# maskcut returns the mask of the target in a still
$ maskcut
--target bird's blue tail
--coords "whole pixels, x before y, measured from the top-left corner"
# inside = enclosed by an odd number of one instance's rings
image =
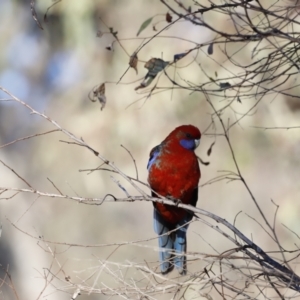
[[[182,226],[187,222],[189,222],[185,219],[176,226],[177,228],[180,227],[174,234],[175,234],[174,243],[174,249],[176,254],[174,257],[174,263],[175,267],[181,275],[185,275],[186,273],[186,257],[185,255],[187,247],[187,240],[186,236],[188,225]]]
[[[159,253],[160,267],[162,273],[166,274],[172,270],[174,266],[182,276],[186,274],[186,258],[185,253],[187,248],[187,244],[186,233],[188,228],[188,224],[184,225],[192,219],[192,215],[188,215],[179,223],[175,227],[166,222],[158,212],[154,208],[154,228],[155,232],[159,235],[158,239],[160,251]],[[167,233],[177,228],[177,230],[169,234]]]

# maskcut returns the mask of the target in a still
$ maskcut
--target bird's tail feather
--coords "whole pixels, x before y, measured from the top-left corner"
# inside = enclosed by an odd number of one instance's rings
[[[186,258],[185,254],[187,247],[186,230],[188,230],[184,227],[183,227],[181,228],[180,228],[175,232],[174,245],[175,254],[174,259],[174,263],[175,267],[181,275],[185,275],[186,273]]]
[[[161,273],[165,274],[171,271],[175,264],[175,267],[181,275],[186,275],[186,258],[185,254],[187,247],[187,242],[186,235],[189,224],[185,224],[192,219],[193,215],[187,215],[176,227],[172,226],[165,221],[157,211],[158,210],[154,209],[154,230],[159,236],[158,238],[160,250],[159,255]],[[178,230],[168,235],[168,232],[175,229],[177,226]]]
[[[173,268],[172,260],[173,254],[172,255],[173,249],[173,238],[172,234],[168,234],[168,233],[171,229],[170,228],[162,218],[160,214],[158,213],[156,209],[154,209],[154,231],[159,235],[158,239],[160,251],[159,250],[159,254],[160,268],[162,273],[165,274],[171,271]]]
[[[187,267],[186,263],[187,263],[185,254],[187,249],[187,240],[186,236],[188,227],[189,227],[189,223],[192,219],[194,214],[188,213],[185,218],[180,221],[177,225],[176,228],[178,228],[175,232],[174,245],[174,249],[176,254],[174,258],[174,264],[176,268],[181,275],[185,275],[187,271]]]

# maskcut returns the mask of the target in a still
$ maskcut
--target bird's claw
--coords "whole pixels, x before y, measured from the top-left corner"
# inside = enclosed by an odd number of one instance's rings
[[[175,198],[171,196],[167,196],[168,199],[173,201],[175,205],[176,206],[177,206],[181,203],[183,202],[179,199]]]

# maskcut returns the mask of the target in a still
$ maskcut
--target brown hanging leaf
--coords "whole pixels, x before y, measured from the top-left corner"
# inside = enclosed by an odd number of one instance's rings
[[[201,164],[205,165],[206,166],[210,164],[210,162],[206,162],[202,160],[198,155],[197,157]]]
[[[172,21],[172,16],[168,13],[170,12],[167,12],[166,17],[166,21],[169,23],[173,22]]]
[[[157,74],[165,68],[169,63],[159,58],[151,58],[150,60],[146,62],[144,67],[149,70],[149,71],[146,76],[146,77],[150,77],[148,76],[155,78]]]
[[[104,48],[107,49],[109,51],[113,51],[113,44],[114,43],[110,44],[106,47]]]
[[[222,82],[219,84],[220,88],[225,89],[231,87],[231,84],[228,82]]]
[[[117,40],[118,38],[117,36],[118,32],[119,31],[114,31],[113,27],[109,27],[110,32]]]
[[[175,54],[174,57],[173,62],[176,62],[186,56],[188,53],[187,52],[185,53]]]
[[[40,22],[37,17],[37,14],[35,10],[35,2],[36,1],[32,0],[30,4],[30,5],[32,16],[34,20],[40,29],[43,30],[43,28]]]
[[[210,156],[212,152],[212,149],[215,144],[215,142],[213,142],[207,152],[207,155]]]
[[[151,58],[150,60],[145,63],[144,67],[149,70],[144,79],[142,83],[137,87],[134,89],[137,90],[149,86],[159,72],[163,70],[163,69],[170,63],[158,58]]]
[[[138,58],[136,52],[135,52],[130,56],[130,60],[129,63],[130,67],[134,69],[136,72],[137,75],[138,73],[137,65],[138,63]]]
[[[207,50],[209,55],[212,55],[213,53],[213,43],[209,44],[208,50]]]
[[[103,110],[106,104],[107,100],[105,94],[105,83],[102,83],[97,87],[92,90],[89,94],[89,99],[93,102],[99,101],[101,105],[101,108],[99,109]]]

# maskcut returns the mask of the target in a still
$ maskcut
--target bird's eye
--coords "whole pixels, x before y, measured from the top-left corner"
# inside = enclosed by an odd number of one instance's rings
[[[186,137],[190,139],[192,138],[191,134],[190,133],[186,133]]]

